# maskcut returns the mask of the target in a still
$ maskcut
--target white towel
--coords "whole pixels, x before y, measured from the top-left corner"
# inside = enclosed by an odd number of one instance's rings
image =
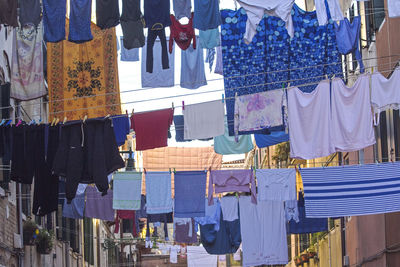
[[[184,140],[203,139],[212,138],[218,136],[223,135],[225,130],[224,123],[224,105],[221,100],[216,100],[218,101],[213,101],[202,103],[184,106],[183,110],[184,122]]]
[[[396,17],[400,17],[400,1],[398,0],[388,0],[388,9],[389,17],[392,18]]]
[[[371,108],[370,96],[369,75],[366,74],[359,76],[353,87],[347,87],[341,78],[336,78],[332,80],[332,86],[331,90],[332,116],[331,138],[337,152],[346,152],[357,151],[376,143],[373,126],[373,118]]]
[[[290,154],[292,158],[311,159],[328,156],[335,152],[331,139],[331,118],[330,95],[330,84],[328,80],[324,80],[319,83],[315,90],[309,93],[304,93],[296,87],[288,89],[288,118],[290,142]]]
[[[218,255],[212,255],[208,254],[204,247],[200,246],[187,246],[187,263],[188,267],[206,267],[204,266],[211,267],[217,267],[218,257]]]

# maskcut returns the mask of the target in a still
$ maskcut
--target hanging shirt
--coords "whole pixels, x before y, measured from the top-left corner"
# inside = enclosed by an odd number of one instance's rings
[[[238,210],[239,209],[238,202],[238,197],[232,196],[226,196],[221,198],[221,207],[223,218],[226,221],[233,221],[239,219],[239,215]]]
[[[122,115],[122,116],[119,115],[117,116],[112,117],[112,120],[113,128],[116,140],[118,146],[125,144],[126,138],[130,131],[129,119],[127,115],[126,116]]]
[[[296,170],[293,168],[289,169],[257,169],[256,172],[258,187],[258,200],[261,201],[279,201],[296,200]]]
[[[66,18],[65,20],[66,8],[66,1],[47,0],[43,0],[43,15],[44,37],[45,42],[58,42],[65,39],[65,24]],[[12,2],[17,2],[16,0]]]
[[[324,2],[327,2],[329,9],[329,14],[333,21],[340,21],[344,19],[342,11],[338,0],[326,0],[328,1],[322,0],[315,0],[315,4],[316,12],[318,18],[318,22],[320,26],[326,25],[327,24],[329,20],[328,13],[326,7],[326,3]]]
[[[180,218],[199,217],[205,217],[205,201],[204,203],[207,175],[206,171],[179,171],[174,174],[175,191],[174,212],[174,217]]]
[[[390,109],[400,109],[400,91],[398,90],[398,86],[400,83],[400,68],[396,68],[389,79],[385,78],[382,74],[378,72],[374,72],[371,76],[371,104],[373,109],[374,115],[374,119],[375,125],[378,125],[379,123],[380,112]]]
[[[341,54],[346,55],[350,53],[355,53],[355,57],[358,62],[360,68],[360,72],[364,74],[365,68],[364,70],[364,65],[362,61],[362,56],[359,49],[360,38],[361,16],[355,16],[351,24],[347,18],[340,21],[338,26],[335,22],[335,25],[334,23],[338,50]]]
[[[123,45],[126,49],[130,49],[142,47],[145,43],[144,28],[142,17],[142,14],[140,8],[140,0],[123,0],[122,3],[121,26],[124,38]]]
[[[244,196],[240,196],[239,200],[240,216],[240,225],[242,238],[243,264],[244,267],[250,266],[267,265],[286,265],[288,262],[288,251],[285,214],[283,201],[260,201],[256,204],[251,203],[250,197]]]
[[[25,101],[39,98],[46,95],[47,92],[44,81],[43,66],[43,58],[42,43],[43,39],[42,26],[41,24],[37,27],[30,25],[16,29],[16,39],[13,51],[12,59],[11,84],[11,97],[21,101]]]
[[[219,0],[194,0],[194,17],[193,24],[194,28],[204,31],[210,29],[214,29],[221,25],[221,17],[219,7]]]
[[[235,99],[235,117],[234,121],[235,127],[235,135],[237,136],[240,131],[251,131],[260,130],[266,128],[271,128],[278,127],[275,129],[282,129],[284,124],[283,108],[286,102],[286,95],[284,90],[272,90],[265,92],[240,96]]]
[[[400,17],[400,2],[396,0],[388,0],[387,2],[389,17],[392,18],[396,17]]]
[[[142,177],[142,173],[138,172],[126,171],[124,172],[118,172],[113,175],[113,209],[118,210],[139,210],[141,203],[141,193]]]
[[[91,10],[92,0],[75,0],[70,2],[70,7],[69,28],[69,32],[68,41],[76,43],[81,43],[89,41],[93,39],[93,35],[92,35],[90,26],[91,24]]]
[[[89,185],[86,189],[86,198],[85,217],[90,218],[94,218],[106,221],[114,221],[113,198],[113,191],[109,188],[107,195],[103,196],[102,197],[102,193],[98,192],[96,188]]]
[[[199,33],[199,39],[201,46],[202,47],[208,49],[214,48],[220,46],[220,36],[219,29],[217,28],[213,29],[211,29],[204,31],[200,30]]]
[[[172,123],[174,109],[165,109],[161,110],[132,114],[131,119],[131,128],[135,131],[136,139],[136,150],[139,151],[155,148],[167,146],[168,132],[169,128]]]
[[[147,201],[146,206],[147,204],[147,214],[154,214],[167,213],[172,212],[173,208],[173,202],[171,194],[171,172],[146,172],[145,177]]]
[[[1,6],[0,13],[0,24],[4,24],[10,26],[17,27],[18,25],[17,12],[18,1],[12,0],[0,0],[0,8]]]
[[[122,45],[121,51],[121,61],[130,61],[132,62],[139,61],[139,48],[126,49],[124,45]],[[120,38],[122,44],[124,43],[124,38],[122,35]]]
[[[254,176],[252,170],[211,170],[210,175],[208,193],[209,204],[214,203],[212,198],[214,190],[216,194],[226,192],[251,192],[252,202],[257,203],[256,193],[256,189]],[[213,191],[213,184],[215,185]]]
[[[284,131],[274,131],[269,134],[254,134],[255,140],[257,147],[262,148],[275,145],[280,143],[289,141],[289,134],[288,134]]]
[[[41,11],[42,13],[40,0],[27,0],[23,1],[19,1],[19,21],[21,26],[32,25],[36,27],[38,26],[41,20]]]
[[[146,60],[141,60],[141,79],[143,88],[149,87],[153,88],[162,87],[174,87],[174,76],[175,78],[174,68],[175,54],[174,56],[175,48],[172,54],[168,53],[166,46],[165,49],[165,56],[168,57],[169,68],[164,69],[162,63],[162,45],[160,40],[156,39],[154,43],[153,49],[154,53],[153,58],[153,71],[154,72],[150,73],[146,71],[147,57],[147,46],[142,47],[142,59],[146,59]]]
[[[120,22],[119,4],[119,0],[96,0],[96,25],[102,29],[105,29],[117,26]]]
[[[214,137],[214,151],[219,154],[225,155],[232,154],[241,154],[246,153],[253,149],[253,144],[252,140],[251,135],[242,135],[237,138],[233,136],[229,136],[228,123],[227,121],[225,124],[225,131],[224,135]]]
[[[202,266],[213,267],[217,267],[218,261],[218,256],[216,255],[211,255],[207,253],[203,246],[187,246],[187,261],[188,267],[195,267]]]
[[[150,30],[158,30],[163,29],[171,25],[170,14],[170,1],[160,0],[144,0],[144,18],[146,23],[146,27]]]
[[[203,50],[201,46],[195,49],[194,45],[189,47],[185,50],[181,50],[181,77],[180,86],[183,88],[192,89],[196,89],[202,86],[207,85],[207,82],[205,74],[204,65]]]
[[[184,17],[190,18],[191,16],[191,0],[173,0],[173,8],[175,16],[178,20]]]
[[[183,50],[185,50],[189,48],[192,40],[193,38],[193,48],[196,49],[196,43],[195,32],[193,26],[193,12],[188,23],[183,25],[176,19],[174,15],[170,15],[171,20],[169,46],[169,52],[172,53],[172,48],[174,40],[175,40],[176,44]]]
[[[220,100],[212,101],[184,106],[183,110],[184,122],[184,139],[204,139],[213,137],[218,136],[224,134],[224,121],[225,117],[224,112],[224,104]]]
[[[332,110],[332,131],[331,138],[336,151],[345,152],[356,151],[372,145],[376,143],[373,126],[373,119],[371,110],[369,76],[365,74],[360,76],[352,87],[347,87],[341,78],[336,78],[332,80],[331,96]]]
[[[296,87],[289,88],[287,93],[288,95],[288,118],[290,141],[290,155],[292,158],[311,159],[328,156],[336,151],[331,140],[331,126],[330,87],[330,83],[328,79],[320,82],[316,89],[310,93],[305,93]]]
[[[246,24],[246,31],[244,35],[244,42],[248,43],[252,42],[253,38],[257,31],[257,27],[264,15],[275,16],[281,18],[284,23],[287,30],[290,36],[293,37],[294,32],[293,27],[291,12],[294,0],[274,0],[270,1],[258,0],[237,0],[246,12],[248,18]]]

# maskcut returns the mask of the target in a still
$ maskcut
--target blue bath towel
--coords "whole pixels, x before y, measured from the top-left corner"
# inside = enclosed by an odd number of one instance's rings
[[[145,177],[146,186],[147,206],[147,214],[153,214],[168,213],[173,211],[173,205],[171,193],[171,174],[168,172],[146,172]]]
[[[91,26],[91,8],[92,0],[75,0],[70,2],[70,17],[69,32],[68,41],[76,43],[81,43],[89,41],[93,39],[90,26]]]
[[[205,217],[205,201],[206,181],[207,173],[204,171],[181,171],[175,173],[175,199],[174,216],[180,218],[201,217]]]

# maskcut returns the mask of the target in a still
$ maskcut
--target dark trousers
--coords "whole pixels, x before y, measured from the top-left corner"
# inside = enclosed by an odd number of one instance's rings
[[[150,30],[148,31],[147,44],[146,67],[146,71],[150,73],[154,72],[153,71],[153,48],[155,41],[157,39],[157,35],[160,39],[161,43],[162,55],[161,53],[162,64],[162,68],[165,69],[169,69],[169,62],[167,46],[165,31],[165,28],[164,28],[160,30]]]

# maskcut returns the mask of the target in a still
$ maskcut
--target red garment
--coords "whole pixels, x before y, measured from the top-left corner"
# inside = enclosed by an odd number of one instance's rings
[[[174,15],[170,14],[171,20],[170,32],[169,47],[169,52],[172,53],[173,41],[174,39],[177,44],[182,50],[186,50],[190,45],[192,38],[193,40],[193,48],[196,49],[196,44],[195,31],[193,27],[193,18],[194,14],[192,11],[191,16],[190,20],[189,18],[189,23],[185,25],[183,25],[177,20],[176,19]]]
[[[159,110],[155,111],[139,113],[134,113],[131,117],[131,128],[135,131],[136,139],[136,150],[139,151],[167,146],[168,132],[169,128],[172,123],[174,111],[171,107],[170,109]]]
[[[133,210],[117,210],[117,214],[115,220],[115,228],[114,233],[118,233],[119,232],[120,222],[121,219],[132,219],[133,223],[133,231],[132,233],[135,238],[137,236],[135,218],[135,211]]]

